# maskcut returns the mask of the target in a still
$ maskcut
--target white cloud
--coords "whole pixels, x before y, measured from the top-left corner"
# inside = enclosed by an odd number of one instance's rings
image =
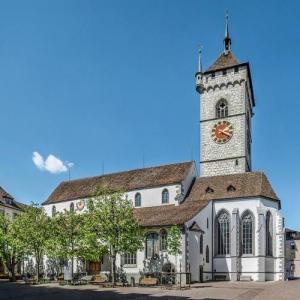
[[[45,161],[43,157],[43,156],[36,151],[34,151],[32,157],[33,163],[35,164],[38,169],[43,171],[47,171],[53,174],[57,174],[68,171],[68,168],[70,168],[74,166],[74,164],[69,162],[65,163],[61,160],[53,155],[54,154],[49,154]]]
[[[37,168],[41,170],[44,170],[44,160],[42,156],[37,152],[33,152],[32,159]]]

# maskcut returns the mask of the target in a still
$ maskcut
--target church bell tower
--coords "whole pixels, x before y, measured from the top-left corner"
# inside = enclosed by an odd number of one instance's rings
[[[247,172],[251,171],[251,146],[252,140],[251,121],[255,104],[249,63],[240,63],[234,55],[231,49],[231,40],[228,27],[228,15],[226,18],[224,44],[224,50],[213,64],[206,71],[202,71],[201,50],[199,53],[199,66],[196,75],[196,89],[200,96],[200,170],[201,176],[209,176],[230,174]]]

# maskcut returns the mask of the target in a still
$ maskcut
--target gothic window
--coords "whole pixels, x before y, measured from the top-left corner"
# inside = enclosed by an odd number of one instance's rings
[[[135,198],[135,207],[140,207],[141,205],[141,194],[140,193],[136,193]]]
[[[203,254],[203,234],[201,234],[200,237],[199,246],[200,250],[200,254]]]
[[[137,263],[137,257],[136,253],[124,253],[126,254],[122,255],[122,264],[125,265],[136,265]]]
[[[167,189],[164,189],[162,192],[162,203],[164,204],[169,203],[169,193]]]
[[[217,217],[217,254],[220,255],[225,255],[229,254],[230,250],[230,218],[229,214],[225,211],[221,211]]]
[[[206,246],[206,263],[209,263],[209,248],[210,247]]]
[[[52,208],[52,216],[53,218],[56,214],[56,208],[54,205]]]
[[[272,216],[269,210],[266,215],[266,255],[268,256],[272,256],[273,254],[273,242],[272,244],[273,236],[273,227]]]
[[[157,233],[149,233],[146,237],[146,258],[155,258],[159,256],[159,237]]]
[[[254,234],[254,218],[251,212],[247,211],[247,212],[243,214],[242,219],[242,254],[253,254],[254,246],[253,248]]]
[[[160,250],[162,251],[166,251],[167,249],[167,234],[166,230],[162,229],[164,230],[161,230],[160,237]]]
[[[74,204],[73,201],[70,205],[70,212],[74,212]]]
[[[222,99],[218,101],[216,107],[216,117],[219,118],[223,118],[228,116],[228,104],[226,100],[224,99]]]

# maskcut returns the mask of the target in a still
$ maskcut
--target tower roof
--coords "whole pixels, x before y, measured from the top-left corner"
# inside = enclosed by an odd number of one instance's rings
[[[225,33],[223,43],[224,41],[224,49],[223,51],[214,63],[209,67],[207,71],[212,71],[216,70],[235,66],[240,64],[239,62],[233,54],[231,50],[231,38],[229,33],[228,16],[228,11],[226,15],[225,26]]]
[[[209,67],[207,71],[212,71],[224,68],[232,67],[236,65],[239,65],[240,63],[231,51],[230,51],[226,54],[225,52],[221,53],[221,54],[213,64]]]

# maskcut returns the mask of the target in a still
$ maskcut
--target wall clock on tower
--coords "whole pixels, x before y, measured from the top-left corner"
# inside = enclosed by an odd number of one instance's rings
[[[217,143],[222,144],[228,142],[231,138],[233,134],[233,127],[231,123],[227,121],[223,120],[225,121],[220,121],[216,123],[212,129],[211,138]]]

